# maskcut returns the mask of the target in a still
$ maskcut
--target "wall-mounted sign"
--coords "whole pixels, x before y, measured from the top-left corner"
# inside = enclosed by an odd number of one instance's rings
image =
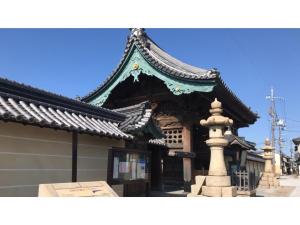
[[[146,152],[135,150],[130,150],[125,148],[121,149],[112,149],[110,150],[108,170],[108,175],[107,179],[110,184],[122,184],[134,182],[139,181],[148,181],[149,178],[150,168],[149,154]]]

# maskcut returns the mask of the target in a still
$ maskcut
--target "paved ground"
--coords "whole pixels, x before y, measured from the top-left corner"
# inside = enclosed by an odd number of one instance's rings
[[[300,197],[300,178],[298,175],[297,177],[290,175],[292,176],[281,176],[279,180],[280,180],[280,187],[275,189],[257,189],[256,192],[256,196],[259,197]],[[155,197],[186,197],[187,193],[182,190],[178,190],[170,188],[165,188],[167,189],[163,192],[155,191],[151,192],[150,196]]]
[[[257,189],[257,196],[260,197],[300,197],[300,178],[298,175],[297,177],[290,175],[292,176],[281,176],[279,180],[280,182],[280,187],[275,189]]]
[[[150,194],[151,197],[186,197],[188,193],[184,192],[184,190],[180,188],[179,189],[175,187],[169,186],[165,186],[164,189],[164,191],[152,191]]]

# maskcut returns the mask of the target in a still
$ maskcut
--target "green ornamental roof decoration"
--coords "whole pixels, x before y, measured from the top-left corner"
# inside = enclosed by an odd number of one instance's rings
[[[168,75],[158,70],[149,64],[144,58],[136,47],[132,45],[132,47],[124,65],[124,67],[110,83],[104,91],[97,97],[93,99],[90,103],[95,105],[102,106],[111,93],[114,88],[119,84],[124,81],[129,77],[132,76],[135,82],[139,82],[139,76],[142,74],[149,76],[153,76],[163,81],[169,90],[175,95],[188,94],[196,91],[199,92],[211,92],[215,85],[215,81],[204,82],[192,82],[188,80],[179,79]]]

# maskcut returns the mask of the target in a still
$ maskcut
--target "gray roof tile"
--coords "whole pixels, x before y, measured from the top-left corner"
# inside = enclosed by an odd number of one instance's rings
[[[98,114],[88,113],[85,111],[74,110],[73,108],[78,106],[70,107],[62,107],[61,104],[57,105],[46,102],[39,101],[20,95],[13,94],[12,92],[24,94],[24,90],[20,91],[20,84],[16,85],[16,82],[10,82],[10,90],[4,85],[8,83],[8,80],[0,78],[0,120],[16,122],[52,128],[72,131],[76,131],[89,134],[112,137],[120,139],[132,139],[132,136],[127,134],[120,130],[118,126],[120,121],[113,120],[114,117],[110,117],[110,113],[114,116],[119,116],[125,119],[125,116],[109,110],[105,110],[108,116],[106,118]],[[37,91],[41,95],[41,90],[30,87],[30,91],[32,94]],[[91,107],[88,104],[80,103],[80,108],[84,104],[87,108]],[[75,101],[69,101],[68,104],[73,104],[78,103]]]
[[[151,125],[154,130],[155,128],[155,134],[152,134],[157,137],[160,138],[164,137],[161,130],[155,123],[152,118],[152,110],[150,105],[148,101],[144,102],[142,102],[138,104],[122,108],[114,109],[114,111],[121,113],[126,115],[126,119],[120,125],[120,129],[125,132],[132,133],[134,133],[140,131],[144,131],[145,128],[149,125]]]

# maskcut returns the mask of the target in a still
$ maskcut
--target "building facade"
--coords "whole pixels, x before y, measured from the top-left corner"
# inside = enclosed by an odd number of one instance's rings
[[[199,121],[209,116],[210,103],[217,97],[222,103],[225,115],[234,121],[232,126],[223,131],[229,143],[224,152],[228,174],[231,174],[238,170],[250,170],[258,163],[262,163],[260,159],[252,160],[249,150],[255,150],[255,146],[238,135],[239,128],[247,127],[257,121],[258,115],[250,110],[227,86],[216,69],[202,69],[184,63],[171,56],[163,50],[145,33],[144,29],[132,29],[127,41],[124,54],[120,63],[115,70],[100,87],[83,97],[75,100],[11,81],[0,78],[0,196],[37,196],[38,184],[47,183],[106,180],[120,196],[146,196],[152,190],[162,190],[167,187],[184,188],[188,193],[196,175],[208,173],[211,152],[205,142],[208,138],[208,129],[199,125]]]
[[[144,29],[132,29],[125,48],[123,56],[119,65],[98,88],[80,99],[92,105],[113,109],[125,107],[145,101],[149,102],[153,111],[153,119],[166,136],[164,140],[168,148],[168,154],[163,161],[163,177],[165,185],[176,186],[183,186],[186,191],[190,191],[190,187],[195,175],[208,170],[210,158],[210,152],[204,141],[208,139],[208,129],[200,126],[199,121],[209,116],[209,105],[216,96],[223,104],[225,116],[232,118],[234,123],[231,129],[232,135],[238,138],[238,129],[253,124],[258,118],[257,114],[251,111],[228,87],[223,81],[217,69],[204,69],[195,67],[182,62],[171,56],[157,45],[146,33]],[[242,150],[233,146],[227,150],[228,158],[232,158],[239,168]]]

